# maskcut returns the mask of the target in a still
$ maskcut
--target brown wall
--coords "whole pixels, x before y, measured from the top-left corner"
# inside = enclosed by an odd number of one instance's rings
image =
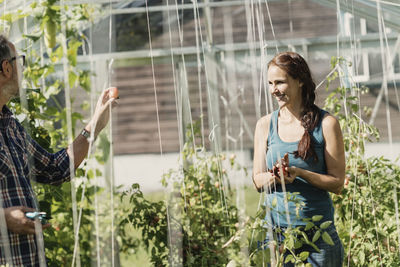
[[[173,69],[171,63],[167,60],[163,63],[158,63],[154,65],[155,89],[153,82],[153,74],[151,65],[128,67],[121,67],[114,70],[114,83],[119,87],[121,99],[115,112],[114,125],[114,148],[116,154],[160,153],[159,138],[155,97],[156,89],[163,152],[179,152],[179,140]],[[307,0],[293,2],[289,13],[288,2],[273,2],[268,4],[277,39],[318,37],[323,36],[333,36],[337,34],[336,10],[324,7]],[[214,44],[224,44],[226,39],[224,28],[224,12],[231,14],[234,43],[247,42],[247,29],[245,8],[241,5],[229,8],[214,8],[212,15]],[[222,140],[223,149],[227,143],[230,149],[240,149],[242,144],[244,149],[253,148],[251,139],[244,131],[242,139],[238,138],[242,124],[238,115],[231,104],[226,108],[220,99],[220,112]],[[248,66],[248,71],[237,71],[235,75],[237,82],[235,89],[240,90],[236,103],[244,115],[252,134],[257,120],[255,109],[254,91],[251,78],[251,71],[252,66]],[[198,76],[195,58],[186,57],[191,110],[193,119],[199,118],[200,113],[200,101]],[[329,71],[329,59],[319,59],[317,55],[309,55],[308,60],[317,84],[322,80]],[[195,46],[195,22],[187,19],[183,25],[184,46]],[[201,76],[201,84],[205,129],[204,135],[208,144],[207,90],[204,67]],[[264,17],[264,40],[269,41],[273,40],[270,24],[264,3],[259,10]],[[382,132],[383,141],[387,138],[384,104],[382,104],[376,120],[376,125]],[[228,89],[224,85],[222,77],[228,77],[221,74],[224,70],[222,62],[219,69],[217,87],[221,96],[229,100]],[[154,37],[152,41],[153,48],[169,47],[169,35],[166,31],[162,36]],[[395,140],[400,140],[400,117],[392,107],[392,125]],[[362,95],[361,104],[368,106],[373,106],[376,97],[372,94]],[[317,102],[321,107],[327,94],[323,86],[317,92]],[[237,143],[226,140],[225,136],[227,127],[231,136],[238,139]],[[261,103],[261,113],[265,116],[266,108],[263,93]],[[180,45],[178,35],[173,35],[175,47]],[[242,52],[236,55],[244,61],[246,53]],[[293,31],[290,33],[290,19],[293,23]],[[394,89],[389,91],[393,102]],[[182,62],[181,58],[177,56],[174,60]],[[259,82],[260,71],[257,71],[257,78]],[[203,24],[203,36],[205,39],[205,29]],[[258,40],[258,33],[256,28],[256,40]],[[218,53],[217,60],[221,61]]]

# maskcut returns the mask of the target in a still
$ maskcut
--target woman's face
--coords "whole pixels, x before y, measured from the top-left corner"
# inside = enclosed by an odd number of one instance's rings
[[[288,105],[297,104],[301,103],[301,89],[302,83],[298,80],[294,79],[283,70],[275,65],[271,65],[268,69],[268,80],[270,93],[275,97],[278,102],[279,107],[281,108]]]

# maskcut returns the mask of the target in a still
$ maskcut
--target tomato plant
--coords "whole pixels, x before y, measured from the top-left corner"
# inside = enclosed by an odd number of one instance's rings
[[[368,88],[360,87],[347,88],[339,87],[331,91],[326,101],[326,108],[338,118],[342,129],[346,153],[346,177],[344,189],[340,195],[332,195],[336,213],[336,225],[340,236],[344,244],[346,253],[345,264],[352,266],[400,266],[399,247],[399,221],[396,221],[396,210],[400,187],[400,168],[398,164],[382,157],[365,157],[365,147],[368,142],[379,140],[379,131],[372,125],[367,124],[364,119],[368,117],[371,112],[367,107],[360,111],[359,101],[362,94],[367,92]],[[332,58],[332,67],[338,65],[344,68],[347,63],[342,59]],[[330,81],[341,75],[340,71],[334,73]],[[349,115],[345,116],[345,109]]]
[[[233,168],[242,168],[234,163],[234,159],[228,159],[223,155],[207,153],[204,148],[193,143],[193,138],[191,128],[187,133],[187,141],[181,154],[183,162],[183,169],[173,169],[164,175],[162,181],[163,185],[170,190],[167,199],[163,202],[152,203],[144,199],[136,184],[131,190],[123,195],[129,198],[131,204],[125,212],[126,216],[122,221],[122,225],[131,224],[142,232],[142,240],[147,248],[151,248],[151,261],[156,266],[181,263],[185,266],[222,266],[228,263],[230,254],[240,254],[240,247],[236,244],[224,247],[224,245],[237,230],[236,225],[238,221],[238,210],[231,202],[232,191],[226,179],[227,172],[222,169],[223,160]],[[199,125],[194,125],[193,129],[196,135],[200,134]]]

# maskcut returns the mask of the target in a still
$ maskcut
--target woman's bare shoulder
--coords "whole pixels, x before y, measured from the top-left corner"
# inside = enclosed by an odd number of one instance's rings
[[[268,114],[258,119],[256,126],[256,133],[257,133],[264,136],[268,135],[270,125],[271,115],[272,114]]]
[[[340,124],[337,118],[334,116],[328,113],[326,113],[322,120],[322,127],[324,135],[325,136],[327,136],[333,134],[337,134],[341,133]]]
[[[268,114],[264,116],[259,119],[258,118],[257,125],[263,126],[267,126],[269,124],[272,114],[271,112],[270,114]]]

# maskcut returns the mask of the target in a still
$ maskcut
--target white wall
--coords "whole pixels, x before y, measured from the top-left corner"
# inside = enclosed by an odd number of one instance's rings
[[[123,185],[124,187],[128,187],[134,183],[139,183],[143,192],[159,191],[164,189],[163,188],[160,181],[163,173],[168,171],[170,169],[177,169],[178,165],[178,153],[169,153],[162,156],[157,154],[135,155],[114,156],[115,185]],[[394,160],[400,155],[400,143],[396,143],[391,147],[385,143],[381,143],[377,144],[368,144],[366,147],[366,156],[384,156],[389,159]],[[241,177],[241,178],[245,184],[251,184],[251,175],[252,161],[250,155],[250,151],[237,151],[233,152],[226,152],[227,157],[234,153],[237,157],[237,161],[248,168],[248,177]]]
[[[127,187],[134,183],[138,183],[140,186],[143,192],[159,191],[164,189],[161,184],[162,175],[170,169],[178,169],[178,161],[179,153],[169,153],[162,156],[157,154],[133,155],[123,155],[114,157],[114,170],[115,184]],[[235,151],[237,162],[239,162],[247,167],[251,167],[250,151]],[[242,178],[251,184],[251,176]],[[227,158],[234,152],[227,152]]]

